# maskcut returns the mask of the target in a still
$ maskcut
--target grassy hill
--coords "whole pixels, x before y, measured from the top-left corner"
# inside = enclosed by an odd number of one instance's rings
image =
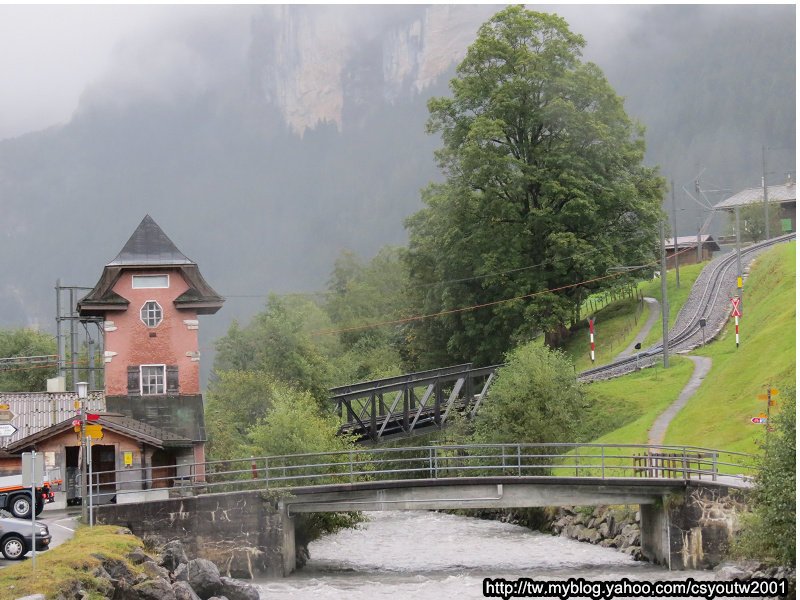
[[[592,365],[589,355],[589,337],[588,324],[584,321],[579,329],[574,331],[563,350],[572,358],[577,372],[612,362],[634,339],[641,330],[647,319],[650,310],[635,299],[628,298],[610,303],[596,313],[595,332],[596,350],[595,354],[596,362]],[[693,284],[707,262],[702,264],[685,266],[680,268],[681,287],[677,288],[674,270],[668,271],[667,284],[667,295],[670,301],[669,322],[671,327],[676,319],[678,312],[685,302]],[[645,297],[652,297],[661,302],[661,284],[659,279],[639,283],[639,289]],[[659,342],[662,336],[662,328],[660,317],[642,344],[644,348]]]
[[[712,358],[712,369],[697,392],[670,425],[665,438],[666,444],[712,447],[734,451],[756,452],[758,439],[765,434],[765,426],[751,424],[750,418],[766,410],[765,402],[756,399],[768,384],[781,390],[777,403],[792,401],[796,371],[795,328],[795,262],[796,243],[781,245],[763,254],[753,265],[744,290],[744,315],[740,324],[740,349],[735,348],[732,323],[726,326],[718,339],[694,353]],[[669,369],[665,371],[660,366],[612,380],[590,384],[587,389],[590,402],[586,432],[595,442],[646,443],[648,430],[659,414],[676,398],[693,371],[689,360],[676,356],[671,358]],[[675,289],[674,272],[668,280],[671,305],[670,314],[672,321],[688,295],[690,277],[693,282],[700,270],[699,266],[681,270],[681,293]],[[659,281],[645,283],[647,295],[660,296]],[[647,338],[656,341],[660,338],[660,326]],[[608,424],[621,423],[610,430]],[[602,434],[590,436],[592,431]]]
[[[765,392],[768,384],[779,389],[777,411],[782,403],[795,401],[793,392],[796,375],[796,349],[795,344],[796,322],[795,286],[796,272],[796,242],[781,245],[761,255],[753,265],[744,289],[743,316],[740,322],[740,348],[736,350],[733,323],[729,323],[716,341],[695,353],[713,358],[712,369],[697,392],[672,422],[666,434],[665,442],[710,446],[746,452],[756,452],[758,440],[765,434],[765,426],[752,424],[749,419],[766,410],[766,403],[756,397]]]

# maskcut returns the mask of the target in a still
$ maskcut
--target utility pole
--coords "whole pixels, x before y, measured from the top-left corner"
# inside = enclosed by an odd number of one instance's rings
[[[677,288],[680,288],[679,270],[679,263],[677,235],[677,224],[676,211],[675,196],[674,179],[671,182],[672,207],[673,225],[673,248],[674,252],[673,257],[675,262],[676,280],[676,284]]]
[[[765,240],[770,240],[770,230],[769,215],[768,202],[767,179],[766,154],[766,147],[762,144],[762,177],[763,199],[764,205],[765,227]]]
[[[702,226],[698,221],[697,244],[697,263],[702,262],[702,255],[701,236]],[[699,177],[695,181],[695,190],[698,195],[698,199],[699,201],[701,189],[700,182]]]
[[[739,206],[735,206],[734,209],[735,214],[736,236],[737,267],[737,284],[740,301],[743,305],[743,276],[741,260],[740,224]]]
[[[57,374],[60,378],[65,376],[65,370],[63,346],[61,307],[61,281],[59,277],[56,283],[56,308],[57,314],[56,318],[57,328],[57,333],[56,337],[57,341]]]
[[[661,252],[661,287],[662,321],[662,334],[663,364],[665,369],[669,367],[668,332],[668,322],[669,308],[667,294],[666,254],[665,239],[665,225],[663,216],[660,222]]]
[[[77,347],[77,333],[75,325],[75,320],[71,318],[70,321],[70,355],[72,379],[72,389],[75,390],[75,386],[78,378],[77,365],[78,354]],[[69,290],[70,314],[72,316],[76,304],[75,289],[71,287]]]

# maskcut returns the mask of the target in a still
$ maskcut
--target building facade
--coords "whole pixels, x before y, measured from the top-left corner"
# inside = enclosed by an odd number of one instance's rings
[[[191,440],[191,449],[183,441],[163,458],[170,466],[203,462],[206,437],[200,383],[199,321],[197,316],[215,314],[225,301],[204,280],[196,263],[181,253],[152,218],[147,214],[115,259],[106,265],[97,284],[77,305],[80,317],[102,318],[104,322],[105,399],[107,412],[123,415],[157,429],[174,439]]]
[[[204,280],[196,263],[179,251],[149,214],[144,218],[117,256],[105,266],[96,286],[77,303],[80,319],[102,319],[104,334],[104,390],[91,390],[82,407],[94,416],[91,458],[96,471],[117,472],[94,477],[93,484],[107,502],[116,500],[116,491],[171,487],[181,479],[203,479],[206,435],[200,381],[199,316],[215,314],[225,301]],[[46,469],[60,472],[68,499],[77,497],[81,459],[80,427],[74,425],[81,415],[81,404],[75,392],[0,393],[0,400],[16,431],[0,441],[0,474],[19,473],[21,453],[34,449],[45,454]]]

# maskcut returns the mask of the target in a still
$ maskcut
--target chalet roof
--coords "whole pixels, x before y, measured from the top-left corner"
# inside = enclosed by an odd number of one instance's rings
[[[115,259],[106,266],[184,265],[189,264],[197,264],[188,258],[179,250],[150,215],[146,215]]]
[[[0,439],[0,452],[5,455],[12,454],[71,428],[74,419],[79,418],[80,412],[75,403],[78,398],[75,392],[57,393],[0,393],[0,403],[8,405],[10,410],[14,415],[10,423],[18,430],[11,436]],[[132,418],[123,414],[107,412],[106,400],[103,392],[91,392],[87,400],[87,412],[99,414],[98,422],[110,430],[159,448],[167,446],[191,446],[193,441],[183,436]]]
[[[17,430],[12,436],[0,438],[0,448],[6,447],[15,443],[20,440],[52,426],[66,420],[70,421],[79,415],[79,410],[74,406],[79,397],[73,392],[54,393],[38,392],[0,393],[0,404],[6,404],[14,416],[10,422]],[[90,392],[87,403],[87,407],[90,412],[103,412],[107,409],[103,392]]]
[[[698,244],[697,240],[698,236],[696,234],[691,236],[677,236],[677,242],[678,248],[684,249],[687,248],[696,248]],[[720,250],[720,247],[710,234],[702,234],[700,237],[701,244],[710,250],[715,251]],[[665,247],[667,252],[673,251],[675,244],[673,238],[667,238],[665,241]]]
[[[745,189],[716,204],[714,208],[724,210],[732,210],[737,206],[743,206],[759,202],[763,202],[763,187]],[[796,186],[793,180],[785,184],[767,186],[767,194],[768,202],[783,203],[789,203],[796,202]]]
[[[95,423],[112,432],[120,434],[140,442],[159,448],[179,446],[180,447],[191,447],[192,441],[169,433],[160,429],[119,414],[100,413]],[[9,445],[4,449],[10,454],[18,453],[55,435],[59,435],[74,428],[74,417],[55,424],[34,434],[24,437]]]

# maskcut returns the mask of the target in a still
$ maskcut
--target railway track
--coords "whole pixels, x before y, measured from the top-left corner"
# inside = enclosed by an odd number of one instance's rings
[[[736,290],[736,270],[737,258],[736,253],[732,252],[712,261],[703,271],[694,286],[689,298],[677,317],[675,324],[668,334],[668,349],[670,354],[685,352],[702,345],[704,336],[706,342],[715,338],[723,328],[730,312],[727,294]],[[663,343],[659,343],[635,355],[618,360],[606,365],[594,368],[581,372],[577,377],[583,381],[591,381],[615,377],[634,371],[637,366],[652,366],[663,352]],[[760,253],[778,244],[787,242],[797,238],[794,233],[749,246],[741,250],[743,264],[748,264]],[[706,319],[705,335],[700,325],[701,319]]]
[[[450,414],[458,412],[474,415],[486,398],[491,381],[500,365],[474,368],[469,363],[434,370],[369,381],[331,389],[330,399],[343,421],[339,432],[356,436],[363,441],[370,440],[374,442],[396,436],[405,436],[432,427],[443,428]],[[671,354],[688,351],[702,344],[701,319],[706,321],[705,340],[709,341],[718,335],[726,323],[731,308],[726,296],[736,290],[736,254],[732,253],[714,260],[700,273],[668,336],[668,347]],[[659,359],[663,346],[659,343],[635,355],[578,373],[580,381],[595,381],[624,375],[640,367],[651,366]],[[795,233],[742,249],[743,264],[747,264],[761,252],[777,244],[795,239]]]

